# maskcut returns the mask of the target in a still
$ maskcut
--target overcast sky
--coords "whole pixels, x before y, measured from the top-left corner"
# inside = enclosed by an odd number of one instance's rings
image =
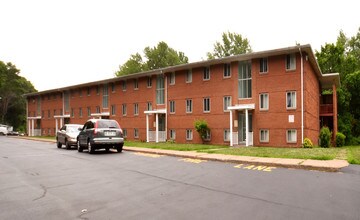
[[[163,1],[157,0],[0,0],[0,61],[13,62],[21,71],[21,75],[31,81],[37,90],[41,91],[109,78],[113,77],[119,66],[125,62],[133,53],[140,52],[147,46],[155,46],[159,41],[163,41],[176,50],[184,52],[192,63],[206,58],[206,52],[212,51],[214,42],[221,40],[221,33],[228,31],[238,33],[249,39],[253,50],[258,51],[293,46],[297,43],[312,45],[313,50],[319,50],[322,44],[335,42],[340,29],[349,37],[356,34],[360,25],[360,1],[356,0],[327,1],[305,0],[294,1],[284,0],[249,0],[245,1],[237,0],[198,1],[194,0]]]

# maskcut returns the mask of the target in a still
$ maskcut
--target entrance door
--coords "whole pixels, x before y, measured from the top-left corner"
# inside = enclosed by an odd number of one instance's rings
[[[238,126],[239,130],[238,135],[238,144],[245,144],[246,140],[246,123],[245,112],[241,111],[240,111],[238,115]],[[248,118],[249,128],[249,132],[252,132],[252,113],[250,113],[248,114],[249,120]]]
[[[165,131],[165,114],[159,114],[158,117],[159,123],[158,121],[159,125],[159,131]]]

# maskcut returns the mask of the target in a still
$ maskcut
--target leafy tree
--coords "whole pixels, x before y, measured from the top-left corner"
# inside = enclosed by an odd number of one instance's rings
[[[208,52],[207,55],[208,59],[222,58],[225,57],[233,55],[237,55],[252,52],[252,50],[248,39],[247,38],[243,38],[241,34],[227,32],[226,34],[225,31],[222,35],[222,44],[221,42],[217,42],[214,44],[214,48],[213,52]]]
[[[0,123],[12,125],[16,129],[23,127],[25,127],[26,119],[26,99],[22,95],[26,93],[30,93],[36,91],[32,84],[23,77],[19,76],[20,70],[17,69],[16,66],[11,63],[6,63],[0,61],[0,118]]]
[[[188,63],[188,58],[183,52],[179,52],[170,47],[163,41],[158,43],[158,45],[152,48],[147,46],[143,51],[145,56],[144,58],[138,53],[131,55],[130,59],[120,66],[119,71],[114,74],[117,76],[121,76],[140,72],[144,71],[157,69],[165,67],[171,66]]]

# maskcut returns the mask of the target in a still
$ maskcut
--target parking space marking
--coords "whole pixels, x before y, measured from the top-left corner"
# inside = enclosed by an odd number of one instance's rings
[[[147,153],[135,152],[137,153],[133,153],[136,155],[148,157],[154,158],[158,158],[163,156],[164,155],[155,154]]]
[[[205,160],[195,159],[189,158],[185,158],[183,159],[179,159],[179,161],[187,162],[190,163],[194,163],[198,164],[204,162],[208,162]]]
[[[258,165],[251,165],[237,164],[239,165],[235,165],[234,168],[242,169],[247,170],[261,171],[266,172],[271,172],[277,168],[275,167],[264,166]]]

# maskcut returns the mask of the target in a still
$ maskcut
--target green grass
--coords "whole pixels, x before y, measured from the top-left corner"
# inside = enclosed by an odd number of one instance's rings
[[[148,142],[150,143],[143,142],[129,141],[125,141],[125,146],[132,147],[141,147],[145,148],[162,149],[172,150],[183,151],[202,151],[204,150],[229,148],[229,146],[217,145],[196,144],[186,144],[170,143],[168,142],[164,143],[160,143]]]
[[[354,164],[359,164],[360,166],[360,146],[348,146],[344,148],[348,149],[347,150],[347,159],[349,163]]]

